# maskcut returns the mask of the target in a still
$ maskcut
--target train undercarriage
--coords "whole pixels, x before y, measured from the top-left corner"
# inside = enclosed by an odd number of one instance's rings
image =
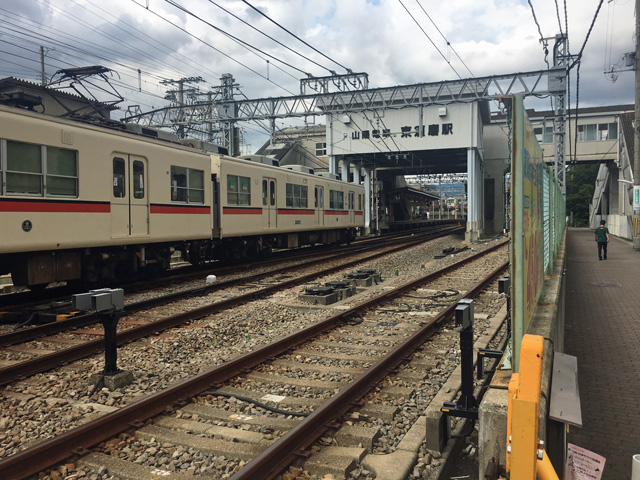
[[[0,255],[0,274],[11,274],[13,285],[35,289],[45,288],[48,284],[60,282],[76,283],[87,288],[112,286],[158,275],[170,268],[172,255],[177,250],[181,251],[183,259],[194,265],[198,265],[214,261],[230,263],[253,259],[268,255],[275,249],[286,249],[318,244],[334,244],[349,243],[357,237],[357,229],[353,228],[342,229],[289,233],[222,239],[202,239],[185,242],[142,245],[137,244],[114,247],[95,247],[72,250],[8,254]]]

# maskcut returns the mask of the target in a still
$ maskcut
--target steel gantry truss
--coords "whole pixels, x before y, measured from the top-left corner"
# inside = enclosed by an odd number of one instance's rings
[[[566,90],[567,66],[560,61],[554,67],[544,70],[410,85],[283,97],[239,100],[233,98],[233,76],[223,75],[221,91],[226,94],[216,96],[211,102],[204,101],[186,105],[176,105],[144,113],[127,116],[123,120],[158,128],[174,128],[185,125],[209,125],[208,131],[222,133],[219,138],[232,156],[238,153],[232,140],[235,123],[249,121],[270,121],[272,130],[272,139],[275,135],[275,120],[293,117],[304,117],[357,112],[485,101],[520,93],[526,96],[543,96],[550,95],[563,100],[556,102],[556,114],[564,120],[564,98]],[[564,180],[564,150],[559,153],[560,145],[564,146],[564,123],[556,120],[556,153],[561,156],[556,175],[561,172]],[[358,83],[356,88],[361,87],[363,83]],[[217,129],[209,127],[218,124]]]

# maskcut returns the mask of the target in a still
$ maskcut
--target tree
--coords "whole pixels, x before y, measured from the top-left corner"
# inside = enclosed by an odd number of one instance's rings
[[[595,182],[598,174],[599,164],[582,164],[572,166],[571,170],[567,172],[566,181],[566,209],[568,215],[573,211],[574,226],[589,226],[589,206],[591,203],[595,187]]]

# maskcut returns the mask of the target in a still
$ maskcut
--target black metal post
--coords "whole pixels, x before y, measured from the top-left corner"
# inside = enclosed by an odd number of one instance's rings
[[[104,327],[105,353],[105,367],[102,373],[104,376],[115,375],[121,372],[121,370],[117,368],[117,344],[116,340],[117,334],[117,323],[124,312],[117,310],[110,310],[112,311],[99,312],[100,321]]]

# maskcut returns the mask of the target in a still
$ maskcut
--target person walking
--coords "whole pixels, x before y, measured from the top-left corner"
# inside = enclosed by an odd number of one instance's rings
[[[599,260],[607,260],[607,245],[610,239],[608,230],[605,226],[605,220],[601,220],[600,227],[595,229],[595,240],[598,246],[598,254]]]

